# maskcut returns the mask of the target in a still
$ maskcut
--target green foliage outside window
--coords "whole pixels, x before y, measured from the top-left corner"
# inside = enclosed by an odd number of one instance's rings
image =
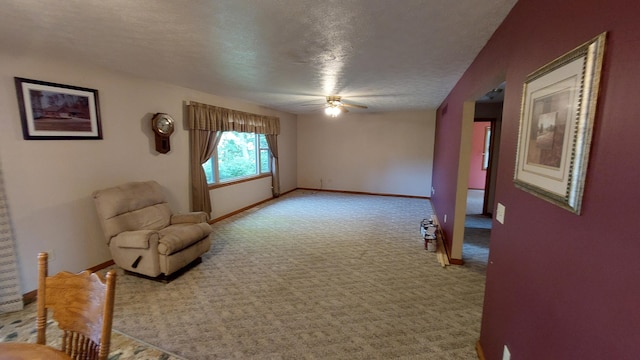
[[[207,183],[210,184],[215,182],[214,173],[214,169],[212,159],[210,158],[209,160],[202,165],[206,178]]]
[[[223,181],[235,178],[256,174],[255,134],[247,133],[224,132],[217,149],[218,153],[218,160],[219,180]]]
[[[213,157],[206,162],[203,167],[208,183],[224,182],[236,179],[270,172],[270,163],[268,146],[264,135],[258,135],[251,133],[229,132],[224,132]],[[216,168],[218,176],[216,180]]]

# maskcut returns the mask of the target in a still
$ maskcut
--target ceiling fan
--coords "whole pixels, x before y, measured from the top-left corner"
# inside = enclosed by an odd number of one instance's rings
[[[369,108],[367,106],[344,103],[341,99],[341,96],[327,96],[326,98],[325,113],[332,117],[337,117],[340,113],[344,112],[348,112],[347,107],[365,109]]]

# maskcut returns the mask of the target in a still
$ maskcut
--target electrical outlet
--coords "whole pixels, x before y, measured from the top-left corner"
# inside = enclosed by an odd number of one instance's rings
[[[509,350],[507,346],[505,344],[504,346],[502,360],[509,360],[511,359],[511,355]]]
[[[496,213],[496,219],[499,223],[504,224],[505,218],[505,214],[506,208],[503,204],[499,203],[497,204]]]

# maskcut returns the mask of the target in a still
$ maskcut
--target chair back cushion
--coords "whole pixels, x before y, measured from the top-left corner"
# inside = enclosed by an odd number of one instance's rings
[[[156,181],[147,181],[145,182],[132,182],[106,189],[95,191],[93,197],[103,230],[108,244],[112,237],[124,231],[141,230],[159,230],[168,226],[172,214],[161,187]]]

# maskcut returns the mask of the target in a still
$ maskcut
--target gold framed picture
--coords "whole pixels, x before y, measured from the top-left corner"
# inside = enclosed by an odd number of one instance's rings
[[[580,214],[585,179],[587,168],[606,37],[606,32],[598,36],[530,74],[524,82],[514,182],[517,187],[534,195],[564,208],[576,214]]]

